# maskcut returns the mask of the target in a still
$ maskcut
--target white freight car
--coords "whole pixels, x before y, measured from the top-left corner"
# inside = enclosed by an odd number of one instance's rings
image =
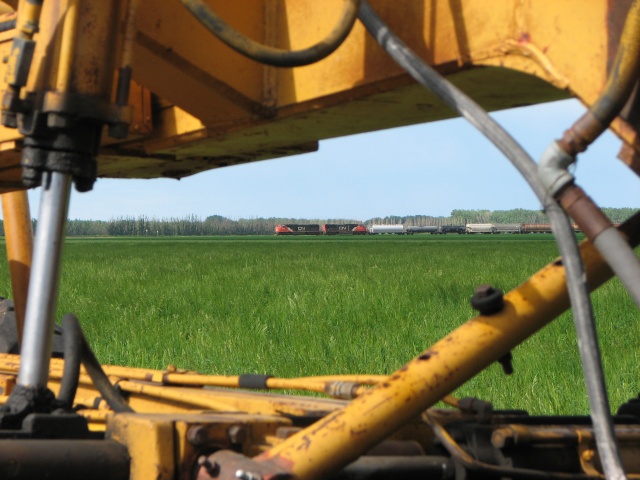
[[[466,224],[466,231],[468,234],[481,233],[495,233],[495,228],[494,224],[488,223],[473,223],[471,224]]]
[[[394,225],[371,225],[369,228],[369,234],[404,234],[404,226],[401,224]]]

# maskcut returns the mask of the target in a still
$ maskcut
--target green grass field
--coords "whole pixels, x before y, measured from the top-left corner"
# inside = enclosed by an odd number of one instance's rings
[[[103,363],[162,368],[170,364],[207,373],[225,374],[264,373],[285,377],[334,373],[390,373],[453,329],[475,315],[468,302],[475,286],[487,282],[507,292],[558,255],[551,236],[417,236],[407,237],[255,237],[71,239],[66,242],[57,318],[69,311],[77,314],[98,357]],[[535,413],[586,413],[588,409],[571,316],[565,315],[513,351],[515,374],[507,378],[495,364],[455,393],[460,396],[476,396],[493,401],[497,408],[520,408]],[[637,311],[618,281],[608,283],[593,296],[611,401],[613,408],[639,393],[640,335]],[[5,256],[0,259],[0,296],[11,296]]]

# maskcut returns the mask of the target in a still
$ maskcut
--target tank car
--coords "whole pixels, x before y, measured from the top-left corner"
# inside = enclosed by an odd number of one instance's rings
[[[552,233],[550,224],[523,224],[521,229],[522,233]]]
[[[433,225],[429,226],[407,226],[405,230],[405,233],[410,235],[418,233],[429,233],[433,234],[437,233],[438,229],[438,227]]]
[[[465,225],[444,225],[439,228],[439,229],[438,233],[443,234],[453,233],[460,234],[466,234],[466,229]]]
[[[401,224],[396,224],[394,225],[371,225],[368,230],[370,234],[400,234],[398,235],[404,234],[404,226]]]

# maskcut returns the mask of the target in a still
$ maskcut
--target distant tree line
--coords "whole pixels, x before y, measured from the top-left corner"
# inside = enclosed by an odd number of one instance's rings
[[[203,219],[195,215],[183,217],[158,218],[143,216],[126,216],[114,218],[107,221],[99,220],[84,220],[72,219],[67,221],[67,236],[197,236],[220,235],[272,235],[277,224],[363,223],[368,226],[375,224],[402,224],[406,226],[449,225],[461,225],[467,223],[548,223],[548,219],[543,212],[536,210],[517,209],[492,211],[488,210],[470,210],[454,209],[449,217],[422,215],[376,217],[364,221],[351,219],[317,219],[283,218],[272,217],[234,220],[220,215],[213,215]],[[621,223],[640,210],[632,208],[602,208],[604,212],[613,223]],[[0,236],[4,236],[4,224],[0,219]],[[32,225],[35,233],[38,220],[32,219]]]

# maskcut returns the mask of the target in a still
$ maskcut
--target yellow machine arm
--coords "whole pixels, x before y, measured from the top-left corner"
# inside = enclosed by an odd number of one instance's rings
[[[219,0],[23,0],[0,2],[0,75],[4,78],[0,135],[0,180],[17,322],[21,335],[21,356],[0,354],[0,472],[14,478],[33,478],[45,469],[55,478],[81,478],[88,467],[96,479],[229,479],[256,480],[336,478],[529,478],[534,479],[637,478],[640,474],[640,415],[637,408],[612,421],[602,389],[587,292],[616,274],[640,306],[640,264],[633,250],[640,240],[640,219],[637,215],[617,230],[576,184],[567,167],[608,127],[625,142],[619,158],[640,175],[637,86],[640,71],[640,1],[412,0],[246,0],[238,3]],[[388,377],[366,376],[280,379],[258,376],[220,377],[170,369],[165,372],[99,365],[73,316],[65,317],[65,361],[50,360],[61,242],[71,184],[79,191],[90,191],[96,178],[180,178],[214,168],[314,151],[323,139],[448,118],[459,114],[470,120],[510,158],[532,186],[552,221],[562,256],[503,297],[484,291],[481,313]],[[447,395],[570,307],[576,316],[594,423],[575,419],[528,421],[507,412],[493,414],[487,402],[453,399]],[[538,167],[484,112],[571,97],[578,97],[590,110],[549,147]],[[42,185],[43,199],[36,240],[33,247],[24,190]],[[230,389],[294,389],[327,393],[333,400],[235,391]],[[567,211],[588,237],[578,250],[572,235],[566,236]],[[443,397],[457,409],[430,410]],[[88,407],[70,414],[73,404]]]

